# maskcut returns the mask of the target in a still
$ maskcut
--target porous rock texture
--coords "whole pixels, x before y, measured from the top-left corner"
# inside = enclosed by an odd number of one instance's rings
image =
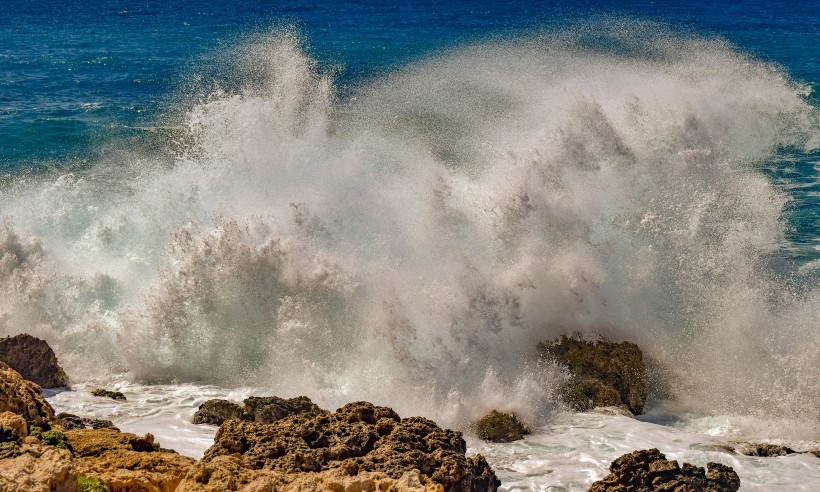
[[[16,371],[25,379],[33,382],[43,388],[53,388],[67,386],[69,382],[68,377],[65,372],[59,365],[56,357],[52,349],[45,341],[27,334],[20,334],[15,336],[0,339],[0,360]]]
[[[623,455],[612,462],[609,468],[611,473],[599,481],[593,483],[588,492],[658,492],[663,491],[686,492],[736,492],[740,486],[739,478],[732,468],[718,463],[707,463],[707,472],[703,468],[686,463],[679,467],[678,461],[670,461],[656,448],[645,450],[639,450]]]
[[[28,422],[37,423],[50,420],[55,416],[52,407],[43,399],[41,387],[32,382],[26,380],[17,372],[4,363],[0,361],[0,412],[9,412],[20,415]]]
[[[316,415],[327,412],[315,404],[308,398],[304,396],[287,399],[274,396],[266,397],[256,397],[252,396],[245,399],[242,406],[226,400],[217,399],[209,400],[202,404],[192,418],[192,423],[199,424],[221,425],[224,421],[232,418],[263,423],[271,423],[291,415],[299,413],[309,415]]]
[[[564,401],[578,411],[587,411],[600,406],[624,405],[634,414],[642,414],[647,397],[646,370],[641,351],[636,344],[625,342],[617,343],[601,339],[597,340],[587,340],[576,337],[563,336],[557,340],[539,343],[538,348],[541,357],[555,362],[568,368],[573,377],[563,390]]]
[[[195,461],[171,451],[162,450],[151,434],[141,437],[128,433],[123,433],[113,429],[92,430],[84,429],[65,432],[74,451],[74,469],[77,473],[101,479],[111,492],[126,491],[148,491],[169,492],[174,491]]]
[[[526,435],[530,433],[529,429],[522,422],[515,413],[505,413],[494,410],[487,415],[476,422],[473,427],[479,438],[493,442],[511,442],[522,439]]]
[[[180,490],[192,491],[227,490],[272,490],[277,483],[313,483],[320,478],[349,476],[352,481],[382,480],[385,484],[418,482],[417,487],[397,490],[439,490],[458,492],[495,491],[500,483],[482,456],[465,457],[466,445],[460,432],[440,428],[432,421],[419,417],[401,419],[392,409],[365,402],[356,402],[346,405],[334,413],[323,412],[315,415],[297,413],[269,424],[231,419],[224,422],[217,433],[214,444],[181,484]],[[296,488],[292,490],[318,490],[309,488]],[[355,487],[348,490],[367,490]]]

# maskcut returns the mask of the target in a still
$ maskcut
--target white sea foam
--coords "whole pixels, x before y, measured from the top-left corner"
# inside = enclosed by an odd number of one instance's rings
[[[173,160],[123,149],[89,168],[10,180],[0,197],[0,215],[7,221],[0,234],[0,334],[28,332],[48,339],[75,381],[195,382],[258,387],[282,396],[306,394],[328,408],[362,398],[453,425],[498,405],[521,412],[533,425],[546,424],[558,409],[554,395],[564,373],[534,359],[535,342],[569,332],[598,333],[639,343],[672,397],[680,397],[692,412],[816,419],[820,352],[820,293],[769,270],[768,261],[784,238],[783,197],[758,170],[782,146],[801,147],[817,141],[817,113],[803,98],[803,89],[778,69],[746,57],[721,42],[658,34],[657,26],[612,23],[564,34],[494,42],[460,49],[399,70],[338,98],[331,76],[321,73],[291,32],[254,37],[234,54],[223,84],[218,78],[171,112],[154,144],[173,149]]]

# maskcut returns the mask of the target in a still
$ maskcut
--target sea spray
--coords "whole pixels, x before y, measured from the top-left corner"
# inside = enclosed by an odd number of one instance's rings
[[[126,151],[88,168],[9,183],[0,203],[5,225],[2,241],[0,332],[28,331],[48,339],[75,380],[123,377],[146,382],[177,380],[262,387],[281,396],[306,394],[327,408],[360,398],[392,406],[402,415],[423,414],[450,424],[500,405],[542,422],[556,409],[555,396],[563,371],[534,359],[536,342],[566,333],[599,334],[635,342],[663,368],[678,396],[693,410],[816,418],[820,318],[818,289],[794,289],[767,261],[784,241],[786,199],[758,169],[785,147],[802,148],[817,138],[817,113],[803,98],[803,89],[776,68],[749,58],[721,42],[676,36],[647,25],[607,23],[587,30],[487,43],[452,51],[402,69],[340,95],[290,31],[254,37],[236,53],[224,85],[212,80],[199,100],[168,111],[176,127],[156,143],[175,149],[172,161]]]

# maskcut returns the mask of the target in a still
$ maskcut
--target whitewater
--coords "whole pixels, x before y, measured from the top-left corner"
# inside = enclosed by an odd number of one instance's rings
[[[783,267],[789,225],[785,213],[790,197],[764,174],[763,167],[793,154],[810,155],[820,149],[819,112],[807,97],[810,90],[778,67],[754,59],[722,41],[675,34],[650,23],[614,23],[583,30],[502,39],[446,51],[341,90],[331,70],[321,70],[293,29],[257,33],[224,53],[215,72],[198,74],[138,147],[112,142],[101,160],[38,173],[15,172],[2,176],[0,199],[0,336],[25,332],[48,340],[72,380],[72,390],[48,393],[56,410],[110,419],[127,432],[152,432],[163,445],[198,458],[210,444],[215,428],[188,423],[197,406],[212,397],[239,400],[249,395],[307,396],[326,409],[363,399],[458,429],[492,409],[516,412],[538,432],[520,443],[488,444],[468,435],[470,451],[485,454],[507,490],[583,490],[605,474],[609,462],[625,452],[650,447],[700,466],[713,460],[735,467],[744,490],[816,490],[820,485],[820,461],[811,455],[759,458],[728,454],[721,447],[736,441],[781,442],[798,449],[819,448],[820,259]],[[649,413],[637,418],[566,412],[557,395],[568,374],[536,356],[536,342],[571,333],[635,342],[643,351],[652,378]],[[101,402],[85,392],[98,384],[125,392],[129,402]]]

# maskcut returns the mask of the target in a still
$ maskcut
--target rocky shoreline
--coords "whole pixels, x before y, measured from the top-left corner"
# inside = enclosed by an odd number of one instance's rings
[[[497,490],[501,484],[488,461],[480,455],[469,456],[461,431],[441,428],[433,421],[420,417],[401,418],[392,409],[361,401],[349,403],[334,411],[322,409],[305,396],[287,399],[272,396],[247,398],[240,404],[225,400],[210,400],[199,406],[192,423],[219,426],[213,444],[199,461],[162,447],[150,433],[142,436],[118,430],[111,421],[56,412],[43,397],[42,388],[0,357],[0,491],[219,491],[224,490],[267,491],[433,491],[476,492]],[[642,412],[646,399],[646,369],[637,345],[564,337],[538,345],[540,357],[565,367],[571,376],[561,394],[569,409],[625,415]],[[712,490],[721,492],[737,490],[741,481],[732,468],[711,462],[705,469],[667,459],[658,449],[644,449],[625,454],[611,463],[609,475],[591,486],[590,491]],[[14,355],[8,359],[17,365],[21,359],[29,366],[18,368],[45,381],[69,382],[46,343],[28,335],[18,335],[9,346],[43,355],[39,358]],[[490,442],[510,442],[524,438],[530,430],[517,414],[494,410],[463,430]],[[725,452],[755,456],[781,456],[796,453],[788,447],[753,443],[737,443]],[[121,393],[99,388],[92,393],[99,398],[125,399]]]

